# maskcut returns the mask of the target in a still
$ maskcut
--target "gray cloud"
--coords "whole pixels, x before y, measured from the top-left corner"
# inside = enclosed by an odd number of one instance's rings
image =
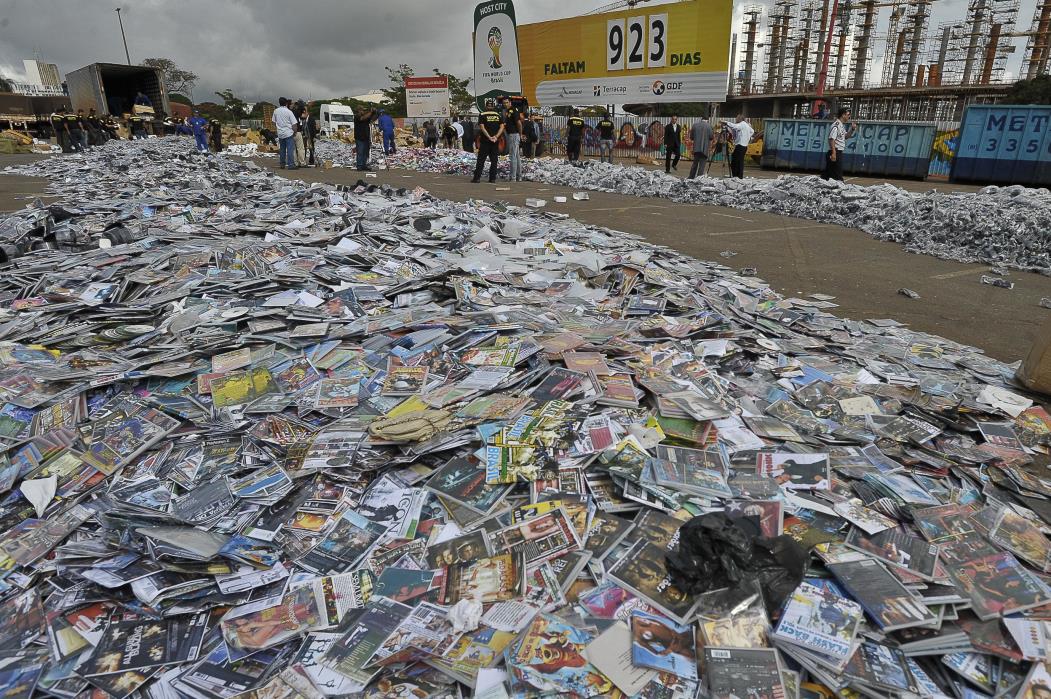
[[[474,0],[184,0],[0,0],[0,71],[18,76],[23,58],[39,57],[58,64],[63,73],[96,61],[125,62],[114,6],[121,4],[133,63],[148,57],[167,57],[202,76],[193,96],[200,101],[214,99],[214,91],[229,88],[249,99],[273,99],[278,95],[314,98],[358,94],[387,85],[384,66],[408,63],[424,74],[436,67],[464,77],[471,74],[470,33]],[[519,0],[516,7],[520,24],[589,11],[605,1]],[[963,16],[964,0],[948,0],[934,5],[933,24]],[[1019,28],[1028,27],[1036,0],[1023,0]],[[1023,44],[1012,59],[1012,67],[1020,61]]]

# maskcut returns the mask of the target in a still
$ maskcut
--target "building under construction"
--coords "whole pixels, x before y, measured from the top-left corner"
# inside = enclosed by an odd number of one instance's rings
[[[1048,74],[1051,69],[1051,0],[1038,0],[1033,19],[1021,18],[1027,28],[1020,28],[1019,0],[968,0],[967,12],[957,21],[932,25],[932,9],[939,0],[775,0],[773,5],[747,5],[734,38],[731,61],[733,65],[728,110],[752,116],[807,116],[817,109],[850,106],[858,119],[958,120],[967,104],[995,102],[1002,98],[1015,80]],[[1023,50],[1020,71],[1012,75],[1007,68],[1012,54]]]

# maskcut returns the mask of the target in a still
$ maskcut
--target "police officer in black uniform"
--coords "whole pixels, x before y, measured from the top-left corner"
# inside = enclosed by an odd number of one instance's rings
[[[131,135],[131,139],[146,139],[147,137],[144,117],[134,114],[128,118],[128,125]]]
[[[70,144],[73,151],[82,152],[85,150],[84,145],[84,134],[79,115],[72,113],[67,113],[65,116],[66,125],[69,136]]]
[[[567,137],[567,156],[569,161],[572,162],[579,160],[585,122],[579,115],[578,111],[574,109],[572,115],[568,120]]]
[[[495,182],[497,173],[499,150],[499,139],[505,132],[506,125],[502,116],[494,107],[492,101],[488,100],[486,104],[486,110],[481,113],[479,119],[479,147],[474,175],[472,182],[479,183],[486,159],[490,161],[489,174],[489,183]]]
[[[69,134],[67,130],[65,120],[66,108],[61,106],[58,110],[50,115],[50,121],[52,129],[58,145],[60,146],[63,153],[68,153],[72,152],[69,140]]]

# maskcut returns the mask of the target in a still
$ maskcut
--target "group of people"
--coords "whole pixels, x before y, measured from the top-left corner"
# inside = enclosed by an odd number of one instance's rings
[[[486,109],[479,115],[478,132],[474,139],[477,144],[478,152],[474,174],[471,182],[479,182],[487,160],[489,164],[489,182],[495,182],[499,155],[505,148],[510,160],[509,180],[521,181],[522,163],[523,154],[527,157],[535,157],[540,154],[543,142],[543,128],[538,116],[531,118],[522,110],[516,107],[509,97],[505,97],[500,107],[491,101],[487,102]],[[471,152],[467,139],[464,138],[464,150]]]
[[[272,121],[274,125],[279,146],[279,167],[290,170],[315,166],[315,144],[320,128],[316,118],[310,114],[307,104],[301,100],[295,102],[281,96],[278,107],[273,114]]]
[[[93,146],[101,145],[110,140],[118,138],[118,124],[110,117],[99,117],[93,108],[87,115],[82,109],[74,113],[70,108],[62,107],[50,115],[49,120],[52,132],[63,153],[82,152]]]

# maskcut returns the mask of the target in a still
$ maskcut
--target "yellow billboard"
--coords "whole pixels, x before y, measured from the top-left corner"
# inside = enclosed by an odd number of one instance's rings
[[[549,106],[557,105],[662,102],[725,101],[728,78],[732,0],[685,0],[678,3],[642,5],[614,12],[568,18],[518,26],[517,33],[523,94],[534,104]]]

